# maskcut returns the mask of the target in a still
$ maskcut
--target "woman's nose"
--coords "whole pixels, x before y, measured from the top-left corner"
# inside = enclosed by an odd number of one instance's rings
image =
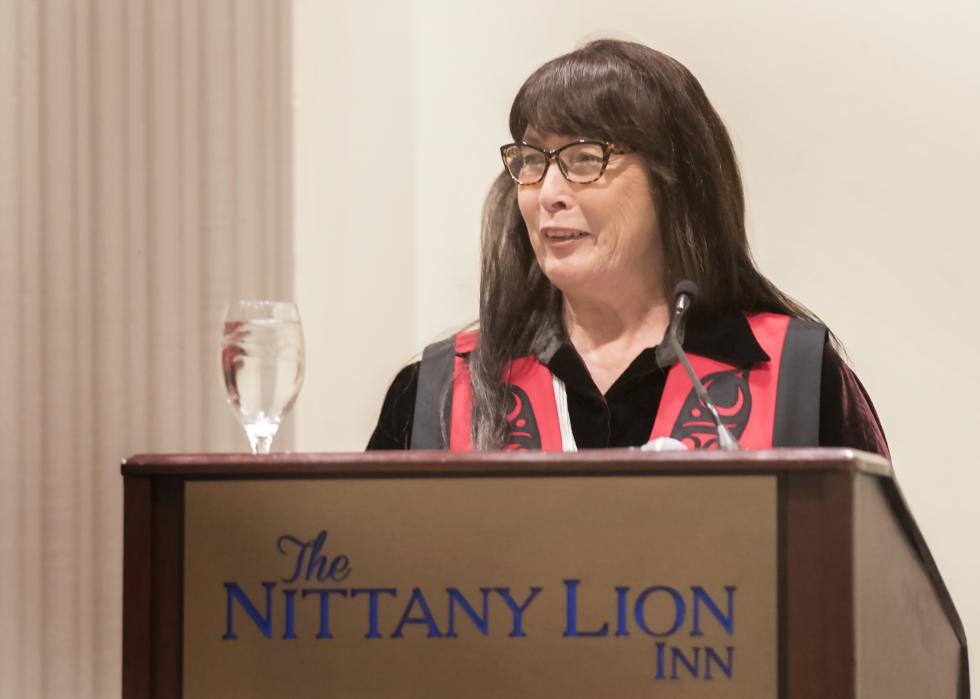
[[[561,172],[557,162],[552,161],[540,185],[540,204],[545,210],[552,211],[570,208],[573,198],[573,194],[570,185]]]

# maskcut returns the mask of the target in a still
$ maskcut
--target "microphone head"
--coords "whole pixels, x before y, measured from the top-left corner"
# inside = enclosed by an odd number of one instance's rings
[[[682,295],[686,295],[690,297],[691,303],[695,300],[699,294],[699,290],[696,284],[690,280],[683,280],[678,282],[674,290],[674,298],[676,299]]]

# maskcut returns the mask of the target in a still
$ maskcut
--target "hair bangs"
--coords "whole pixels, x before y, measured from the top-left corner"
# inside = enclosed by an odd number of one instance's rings
[[[628,146],[634,145],[642,127],[640,114],[649,113],[649,105],[643,104],[645,95],[650,92],[642,86],[642,79],[622,57],[584,48],[544,64],[527,79],[515,99],[510,114],[510,130],[515,141],[522,141],[529,127],[540,133],[595,138]]]

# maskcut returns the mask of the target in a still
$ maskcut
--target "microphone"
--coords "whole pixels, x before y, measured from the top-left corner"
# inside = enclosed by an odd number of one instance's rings
[[[689,280],[682,280],[674,288],[674,313],[664,339],[667,351],[657,355],[662,366],[668,366],[674,358],[681,363],[693,385],[700,402],[712,417],[716,427],[719,450],[736,450],[740,448],[738,441],[724,425],[713,402],[704,386],[691,365],[682,347],[684,325],[687,313],[699,293],[695,283]]]

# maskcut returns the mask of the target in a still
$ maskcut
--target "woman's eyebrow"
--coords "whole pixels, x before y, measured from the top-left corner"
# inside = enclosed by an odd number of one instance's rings
[[[541,147],[546,149],[548,141],[554,141],[554,147],[559,147],[582,139],[582,136],[575,136],[564,134],[553,134],[549,133],[546,135],[529,128],[523,135],[523,142]]]

